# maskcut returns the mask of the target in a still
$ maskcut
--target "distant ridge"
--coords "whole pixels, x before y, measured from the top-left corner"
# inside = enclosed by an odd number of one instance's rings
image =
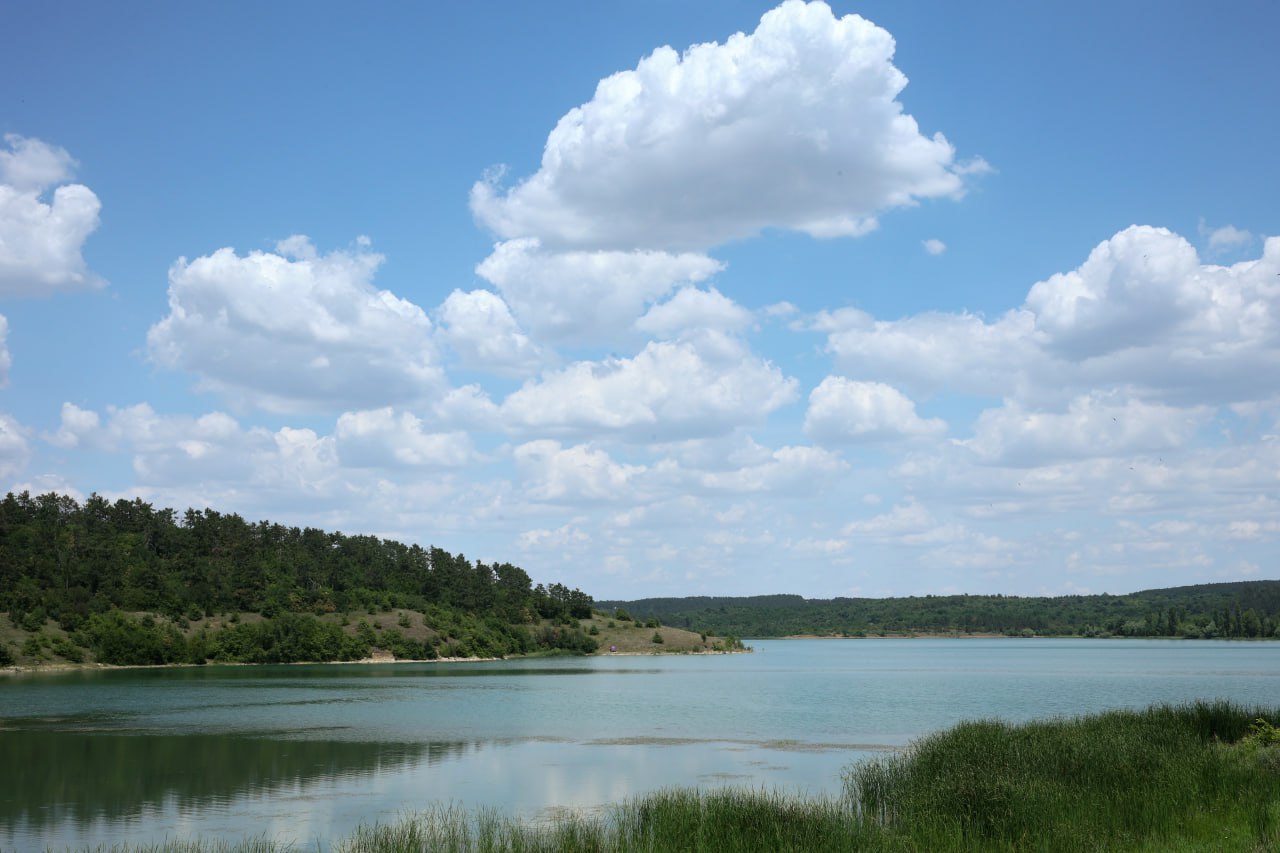
[[[733,597],[648,598],[630,601],[598,601],[595,606],[609,610],[620,608],[639,618],[658,618],[666,624],[700,631],[759,638],[805,635],[834,636],[863,636],[929,634],[997,634],[1027,636],[1098,636],[1217,638],[1280,638],[1280,579],[1203,584],[1147,590],[1121,595],[1102,594],[1043,597],[992,595],[964,595],[813,599],[791,594]]]

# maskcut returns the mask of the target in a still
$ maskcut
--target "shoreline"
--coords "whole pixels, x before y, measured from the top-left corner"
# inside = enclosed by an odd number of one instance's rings
[[[307,666],[430,664],[447,664],[531,660],[546,658],[634,656],[648,657],[653,656],[724,655],[751,653],[751,648],[740,650],[730,650],[603,652],[581,655],[515,655],[507,657],[440,657],[433,659],[401,659],[378,656],[348,661],[301,661],[274,663],[257,663],[237,661],[212,661],[204,663],[182,663],[139,665],[117,665],[94,662],[78,663],[58,662],[36,665],[20,665],[0,667],[0,678],[10,676],[127,670],[196,669],[214,667]]]

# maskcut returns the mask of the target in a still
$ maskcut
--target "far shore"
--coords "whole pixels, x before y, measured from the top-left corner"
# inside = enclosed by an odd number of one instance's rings
[[[943,633],[913,632],[904,633],[871,634],[856,636],[837,634],[800,634],[771,638],[749,638],[753,639],[812,640],[846,640],[903,639],[1013,639],[1017,638],[1004,634],[991,632],[955,633]]]

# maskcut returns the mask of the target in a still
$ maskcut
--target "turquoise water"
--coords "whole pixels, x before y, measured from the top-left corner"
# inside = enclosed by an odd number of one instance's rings
[[[0,679],[0,848],[25,850],[179,838],[265,836],[309,847],[344,835],[362,821],[391,820],[436,801],[486,807],[539,820],[564,808],[591,811],[661,786],[765,786],[810,793],[838,793],[840,772],[849,763],[970,717],[999,717],[1013,721],[1164,702],[1225,698],[1248,704],[1280,705],[1280,644],[1173,641],[1035,640],[886,640],[756,641],[750,655],[574,658],[477,663],[196,668],[43,674]]]

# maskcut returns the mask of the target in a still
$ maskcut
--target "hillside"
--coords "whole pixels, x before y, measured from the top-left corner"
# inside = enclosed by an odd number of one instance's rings
[[[805,599],[796,595],[725,597],[654,598],[631,601],[599,601],[596,606],[607,610],[621,608],[639,618],[658,618],[667,624],[723,635],[763,638],[800,635],[853,636],[990,633],[1035,636],[1106,636],[1228,638],[1273,638],[1280,632],[1280,580],[1263,580],[1154,589],[1123,595],[1028,597],[992,595],[967,595],[872,598]]]
[[[472,562],[460,554],[375,538],[256,522],[214,511],[157,509],[140,500],[110,502],[94,494],[83,504],[56,493],[33,497],[25,493],[0,500],[0,664],[96,661],[117,664],[201,663],[207,661],[277,662],[362,659],[378,653],[402,658],[495,657],[516,654],[596,651],[599,642],[588,632],[593,613],[591,596],[557,583],[534,585],[526,572],[511,564]]]

